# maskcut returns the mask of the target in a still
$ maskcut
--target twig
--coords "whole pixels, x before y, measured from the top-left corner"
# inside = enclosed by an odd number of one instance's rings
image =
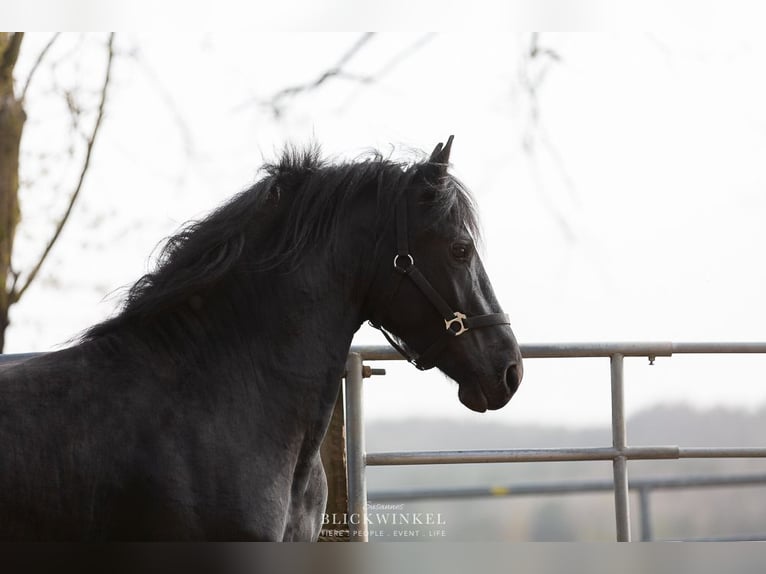
[[[54,232],[35,266],[32,269],[21,288],[12,292],[9,299],[13,302],[17,302],[23,295],[37,276],[41,267],[58,239],[71,213],[82,188],[88,170],[93,149],[104,115],[107,92],[111,77],[112,66],[114,55],[113,42],[115,34],[110,33],[107,45],[107,65],[96,119],[90,136],[87,141],[85,156],[78,180],[64,213],[58,223]]]
[[[577,191],[577,187],[567,167],[561,152],[549,136],[546,127],[541,123],[538,127],[539,131],[539,138],[558,170],[572,201],[576,204],[580,201]]]
[[[36,71],[44,59],[46,55],[54,43],[58,38],[61,33],[57,32],[51,38],[43,49],[39,54],[32,67],[28,75],[20,96],[20,100],[23,102],[24,100],[32,79]]]
[[[537,157],[533,154],[528,154],[529,164],[534,184],[544,205],[557,223],[567,242],[572,243],[577,239],[577,235],[569,221],[569,218],[559,209],[551,196],[547,192],[543,180]]]
[[[429,42],[437,35],[433,32],[429,32],[420,37],[414,42],[407,47],[396,54],[381,68],[374,74],[360,78],[355,78],[361,83],[366,84],[370,84],[379,80],[393,71],[400,64],[419,50]],[[357,95],[353,94],[342,104],[341,109],[347,108]]]
[[[140,67],[154,86],[159,96],[173,118],[183,143],[185,153],[188,158],[193,158],[196,154],[196,145],[187,121],[181,112],[171,92],[165,85],[159,76],[144,57],[140,50],[134,50],[131,55],[133,59]]]
[[[371,79],[375,80],[379,79],[388,74],[406,59],[410,57],[428,43],[436,36],[436,32],[429,32],[420,37],[414,42],[406,48],[400,51],[383,66]]]
[[[376,34],[373,32],[368,32],[363,34],[341,58],[335,66],[334,69],[340,70],[348,61]]]
[[[343,68],[369,41],[376,34],[373,32],[368,32],[360,36],[356,41],[343,55],[334,65],[324,71],[314,80],[306,83],[289,86],[278,91],[269,100],[255,100],[262,105],[270,107],[275,117],[281,116],[281,109],[280,102],[286,98],[291,97],[303,92],[313,90],[319,87],[332,78],[352,79],[357,81],[366,82],[370,80],[363,76],[357,76],[346,73]],[[238,110],[246,105],[246,103],[237,107]]]
[[[539,92],[551,66],[561,62],[561,56],[551,48],[541,46],[539,33],[531,33],[529,49],[524,52],[520,74],[520,83],[527,94],[529,105],[529,121],[523,135],[522,146],[529,159],[535,185],[545,205],[559,225],[566,239],[571,242],[577,237],[567,215],[557,208],[551,197],[546,193],[536,155],[536,143],[540,142],[552,160],[562,179],[565,188],[573,201],[578,202],[575,185],[567,170],[563,157],[548,135],[541,117],[539,99]],[[537,66],[536,74],[533,65]]]
[[[9,268],[8,270],[9,274],[12,278],[12,282],[11,286],[9,290],[9,294],[14,292],[19,279],[20,274],[14,270],[11,264],[9,264]]]

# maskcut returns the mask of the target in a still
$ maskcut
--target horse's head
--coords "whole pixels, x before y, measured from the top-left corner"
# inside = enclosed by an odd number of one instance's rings
[[[479,412],[504,407],[516,390],[523,376],[521,353],[507,317],[502,313],[482,263],[476,251],[477,223],[470,197],[460,182],[447,173],[452,136],[445,146],[439,144],[427,162],[413,168],[407,189],[397,201],[394,218],[386,229],[371,295],[374,305],[372,321],[402,353],[421,369],[437,367],[459,384],[459,400],[469,408]]]

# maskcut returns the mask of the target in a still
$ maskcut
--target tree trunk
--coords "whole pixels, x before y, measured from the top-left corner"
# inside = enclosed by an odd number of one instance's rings
[[[3,351],[5,331],[9,323],[8,310],[12,303],[10,290],[13,285],[8,285],[14,236],[20,215],[18,200],[19,174],[19,154],[21,137],[26,115],[21,101],[15,97],[14,88],[13,73],[22,37],[21,33],[1,32],[0,37],[0,352]]]
[[[334,514],[339,517],[343,516],[348,511],[348,499],[346,469],[344,412],[343,395],[341,388],[338,395],[330,424],[321,447],[320,452],[327,480],[328,496],[325,513],[330,516]],[[320,535],[319,541],[349,541],[348,524],[335,523],[331,520],[326,526],[326,532]]]

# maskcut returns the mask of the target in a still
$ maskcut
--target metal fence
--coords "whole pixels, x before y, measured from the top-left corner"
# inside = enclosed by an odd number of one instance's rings
[[[476,450],[390,452],[366,453],[363,412],[363,379],[372,372],[362,361],[404,360],[395,350],[387,346],[353,346],[347,358],[345,384],[345,409],[348,486],[348,513],[361,528],[350,528],[349,536],[352,541],[366,541],[367,496],[365,471],[368,466],[519,462],[596,461],[611,460],[613,464],[613,481],[608,487],[614,490],[617,541],[631,541],[628,460],[646,460],[696,458],[766,458],[766,447],[702,447],[650,446],[632,447],[627,444],[625,423],[623,362],[625,357],[646,357],[651,362],[657,357],[669,357],[675,354],[766,354],[766,343],[678,343],[664,342],[634,343],[601,343],[520,345],[524,359],[549,358],[610,358],[611,394],[612,445],[600,447]],[[39,353],[0,355],[0,363],[13,362],[33,357]]]
[[[350,529],[349,536],[352,541],[367,541],[367,532],[364,526],[367,521],[366,466],[480,463],[588,461],[611,460],[613,465],[613,481],[609,487],[614,490],[617,541],[631,541],[628,461],[691,458],[745,458],[766,457],[766,447],[729,447],[629,446],[626,437],[623,366],[625,357],[646,357],[651,363],[657,357],[669,357],[675,354],[730,354],[753,353],[766,354],[766,343],[689,343],[653,342],[647,343],[606,343],[521,345],[522,354],[525,359],[546,358],[609,358],[611,383],[611,423],[612,445],[600,447],[476,450],[389,452],[365,453],[363,394],[364,361],[403,360],[395,350],[385,346],[353,346],[348,356],[345,385],[346,437],[348,475],[349,514],[360,527]]]
[[[461,488],[430,488],[387,490],[374,491],[368,494],[368,501],[377,503],[392,502],[419,501],[431,499],[450,500],[461,500],[483,498],[567,495],[605,492],[613,489],[614,481],[593,479],[589,480],[521,483],[483,487]],[[716,475],[642,478],[629,480],[629,489],[639,496],[640,541],[655,541],[652,527],[651,494],[657,490],[758,486],[766,487],[766,474],[742,474],[740,475]],[[766,533],[752,533],[728,537],[707,538],[703,540],[766,540]]]

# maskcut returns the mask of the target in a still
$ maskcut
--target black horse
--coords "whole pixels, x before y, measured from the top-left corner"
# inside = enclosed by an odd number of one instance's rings
[[[447,172],[451,137],[446,146],[439,144],[429,159],[403,165],[377,155],[355,162],[332,164],[321,160],[316,149],[286,151],[280,161],[267,167],[262,179],[199,222],[192,223],[167,241],[155,270],[136,281],[118,315],[89,329],[74,346],[0,369],[0,540],[316,540],[327,494],[319,450],[336,399],[352,337],[364,320],[371,320],[422,369],[435,365],[458,383],[460,401],[475,411],[500,408],[510,399],[523,376],[519,349],[473,246],[479,229],[467,189]]]

